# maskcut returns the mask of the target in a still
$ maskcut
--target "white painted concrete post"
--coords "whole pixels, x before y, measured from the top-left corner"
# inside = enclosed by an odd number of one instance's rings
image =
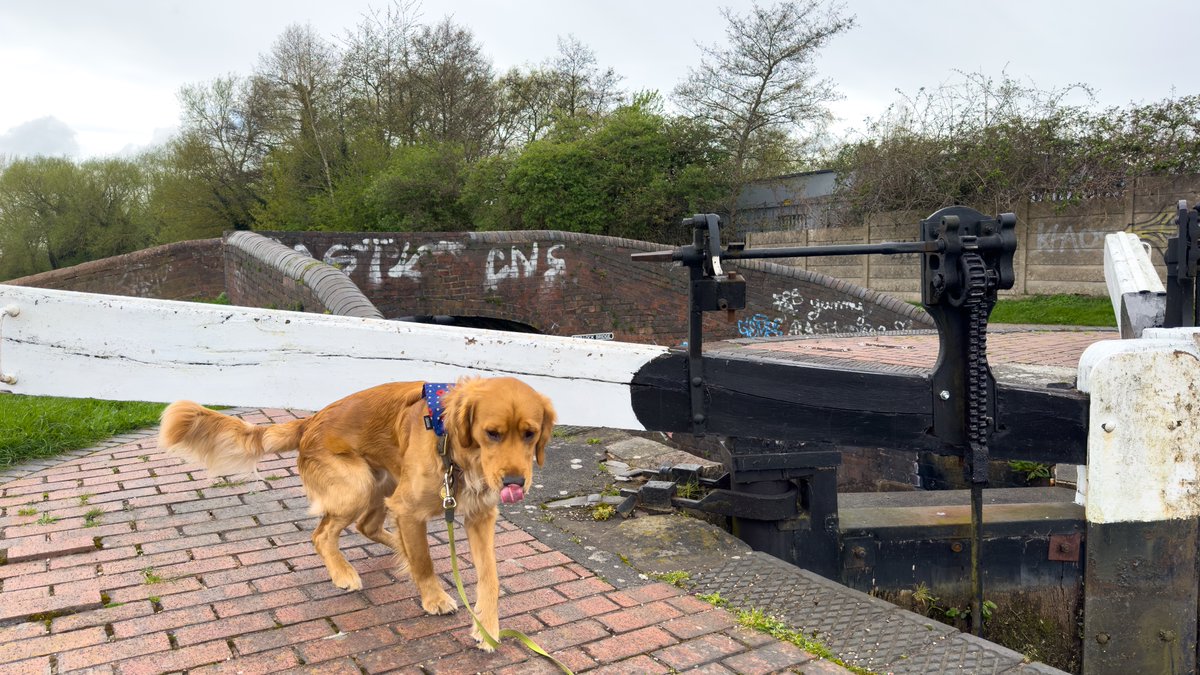
[[[1079,388],[1091,394],[1086,480],[1081,473],[1079,491],[1087,518],[1083,646],[1085,674],[1192,673],[1196,665],[1198,523],[1200,519],[1200,454],[1196,443],[1200,435],[1200,332],[1195,329],[1148,329],[1142,339],[1099,342],[1084,352],[1079,369]]]

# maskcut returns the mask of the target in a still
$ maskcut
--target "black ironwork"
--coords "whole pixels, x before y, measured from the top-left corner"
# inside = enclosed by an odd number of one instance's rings
[[[982,542],[982,489],[987,483],[988,443],[996,427],[996,386],[986,360],[987,321],[999,290],[1013,287],[1013,256],[1016,248],[1015,215],[1005,213],[994,220],[966,207],[950,207],[937,212],[921,223],[920,241],[874,244],[745,250],[740,244],[722,249],[718,216],[711,214],[697,215],[683,222],[693,229],[693,244],[670,251],[633,254],[633,260],[648,262],[677,261],[690,269],[689,300],[688,379],[692,431],[698,435],[708,431],[710,395],[702,353],[704,312],[741,309],[745,306],[745,281],[734,272],[726,272],[720,262],[725,260],[844,255],[923,253],[922,301],[938,327],[940,346],[938,361],[930,378],[932,419],[928,431],[952,453],[963,455],[972,489],[972,583],[975,593],[972,614],[974,631],[981,631],[982,587],[980,557]],[[780,476],[768,479],[742,481],[734,474],[728,491],[723,488],[703,508],[717,513],[738,512],[790,517],[777,509],[787,502],[794,503],[792,484],[797,477],[802,491],[818,485],[807,476]],[[821,494],[828,492],[822,480]]]
[[[939,251],[926,254],[922,271],[922,302],[939,331],[939,357],[931,376],[934,434],[948,445],[963,448],[971,492],[972,535],[971,562],[973,595],[972,626],[977,635],[981,632],[983,599],[981,570],[983,489],[988,484],[989,440],[995,425],[995,382],[986,359],[987,321],[1000,289],[1012,288],[1014,279],[1012,261],[1016,249],[1015,216],[1007,213],[994,220],[966,207],[950,207],[940,210],[922,222],[922,240],[939,243]]]
[[[1200,266],[1200,203],[1190,210],[1185,200],[1179,200],[1176,220],[1177,234],[1168,240],[1164,255],[1167,271],[1165,327],[1187,327],[1200,325],[1200,305],[1197,301],[1197,273]]]
[[[707,404],[705,392],[704,362],[702,357],[703,339],[703,316],[705,312],[721,311],[732,312],[745,307],[745,280],[734,272],[726,274],[720,263],[721,253],[719,219],[715,214],[698,214],[683,222],[693,230],[693,245],[677,248],[678,259],[690,270],[689,296],[688,379],[690,387],[690,408],[693,434],[705,434],[707,415]]]

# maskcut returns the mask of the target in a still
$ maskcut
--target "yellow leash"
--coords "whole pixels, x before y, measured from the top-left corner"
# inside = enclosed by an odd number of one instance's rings
[[[447,451],[447,437],[443,435],[439,450],[444,466],[443,488],[441,492],[449,541],[450,556],[454,583],[463,605],[473,621],[476,628],[486,644],[495,649],[499,644],[499,638],[514,637],[532,651],[550,660],[568,675],[575,675],[567,666],[555,658],[522,632],[510,629],[501,630],[496,638],[489,634],[473,610],[462,583],[457,561],[454,528],[454,517],[455,509],[453,465]]]
[[[458,567],[455,546],[453,510],[448,508],[446,515],[453,579],[462,603],[471,617],[477,630],[487,644],[494,648],[499,645],[499,641],[488,633],[473,610],[467,598],[461,579]],[[499,631],[498,638],[511,637],[517,639],[532,651],[550,660],[568,675],[575,675],[567,666],[552,656],[529,637],[521,632],[513,629],[504,629]]]

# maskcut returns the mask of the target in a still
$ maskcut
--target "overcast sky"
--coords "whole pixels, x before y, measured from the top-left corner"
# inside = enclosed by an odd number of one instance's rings
[[[310,23],[321,34],[334,40],[354,28],[368,8],[386,8],[388,0],[0,0],[0,155],[49,154],[85,158],[129,153],[166,139],[179,123],[177,93],[181,86],[233,73],[247,76],[287,25]],[[907,92],[951,80],[955,69],[999,77],[1003,71],[1048,89],[1082,81],[1096,88],[1100,105],[1120,105],[1200,92],[1199,0],[847,0],[845,9],[857,17],[857,27],[833,40],[818,62],[822,73],[835,81],[845,98],[833,107],[843,129],[861,125],[863,117],[879,115],[897,97],[895,89]],[[421,16],[429,24],[449,15],[472,30],[499,72],[515,65],[537,63],[556,54],[556,36],[572,34],[595,52],[600,67],[614,67],[628,90],[656,89],[667,95],[700,59],[695,42],[714,43],[723,40],[725,23],[718,11],[723,5],[742,12],[751,5],[743,0],[425,0]]]

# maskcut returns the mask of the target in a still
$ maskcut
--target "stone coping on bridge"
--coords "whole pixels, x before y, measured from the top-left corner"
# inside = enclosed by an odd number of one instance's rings
[[[226,247],[237,249],[274,270],[285,279],[291,280],[307,288],[331,314],[372,318],[383,318],[382,314],[358,287],[344,274],[332,266],[291,249],[254,232],[244,231],[227,232],[223,240]],[[227,287],[229,282],[227,269]]]

